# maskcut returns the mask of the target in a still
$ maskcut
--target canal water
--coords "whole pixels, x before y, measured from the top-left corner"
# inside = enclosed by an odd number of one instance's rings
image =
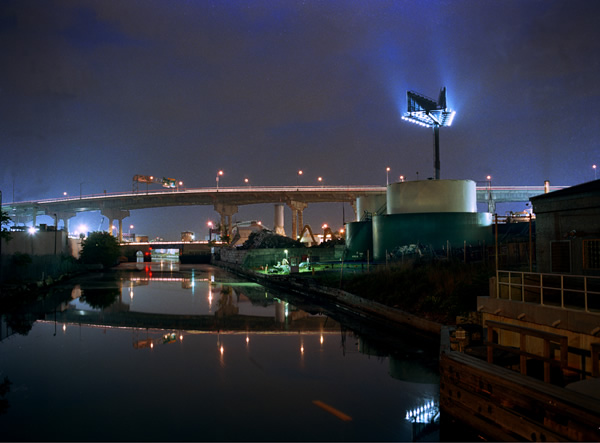
[[[164,262],[132,264],[120,271],[94,275],[55,287],[44,301],[24,308],[12,308],[2,313],[0,327],[0,432],[2,441],[438,441],[442,437],[438,407],[437,343],[407,329],[390,328],[361,321],[338,309],[267,289],[255,283],[245,282],[217,267]]]

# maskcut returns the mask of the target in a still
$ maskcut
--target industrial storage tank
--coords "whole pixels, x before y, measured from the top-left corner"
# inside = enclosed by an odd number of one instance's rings
[[[345,227],[346,231],[345,242],[346,240],[347,257],[353,259],[358,259],[367,260],[367,258],[372,259],[373,255],[373,241],[372,222],[370,221],[361,221],[346,223]]]
[[[367,216],[386,214],[386,194],[383,193],[378,195],[377,194],[357,197],[356,202],[356,221],[360,221],[365,219],[365,215],[369,215]]]
[[[477,213],[476,183],[471,180],[424,180],[393,183],[388,186],[386,197],[387,209],[387,214],[428,213],[459,212],[470,213]]]
[[[378,261],[384,261],[389,254],[394,254],[403,248],[418,245],[436,251],[441,251],[447,248],[461,248],[465,246],[474,246],[489,245],[493,243],[492,228],[492,215],[488,213],[440,212],[436,213],[395,214],[373,217],[373,258]]]

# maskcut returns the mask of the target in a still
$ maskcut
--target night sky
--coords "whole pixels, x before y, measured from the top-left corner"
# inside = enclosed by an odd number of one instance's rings
[[[388,165],[391,183],[403,175],[410,180],[433,177],[433,131],[402,121],[408,89],[436,98],[442,85],[448,89],[448,106],[458,111],[452,127],[440,129],[442,179],[471,179],[483,183],[489,174],[493,185],[573,185],[594,179],[593,163],[600,163],[599,133],[600,101],[600,2],[592,0],[263,1],[223,1],[3,0],[0,5],[0,132],[1,136],[0,189],[5,203],[63,196],[132,190],[133,174],[173,177],[184,182],[187,188],[215,186],[216,171],[225,171],[219,186],[241,186],[247,177],[252,185],[296,185],[298,168],[304,171],[299,185],[316,185],[318,175],[329,185],[385,185]],[[189,207],[136,211],[124,221],[140,235],[178,239],[182,230],[204,233],[207,219],[218,220],[212,207]],[[309,205],[303,220],[313,226],[340,225],[353,217],[349,204]],[[242,206],[234,220],[260,219],[271,228],[273,221],[272,205]],[[96,213],[76,217],[94,230],[108,227],[107,219]],[[290,232],[291,214],[286,209],[286,231]]]

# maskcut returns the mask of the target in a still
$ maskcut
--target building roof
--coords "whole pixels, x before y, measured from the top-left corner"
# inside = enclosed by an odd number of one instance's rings
[[[587,194],[596,194],[600,192],[600,180],[595,180],[593,181],[584,183],[577,185],[532,197],[529,199],[533,203],[546,201],[554,199],[559,199],[577,197],[583,196]]]

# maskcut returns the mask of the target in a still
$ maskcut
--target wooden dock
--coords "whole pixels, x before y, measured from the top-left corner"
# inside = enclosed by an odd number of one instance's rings
[[[440,363],[440,410],[478,430],[489,439],[504,441],[600,441],[600,399],[548,383],[469,355],[451,349],[448,328],[443,328],[441,340]]]

